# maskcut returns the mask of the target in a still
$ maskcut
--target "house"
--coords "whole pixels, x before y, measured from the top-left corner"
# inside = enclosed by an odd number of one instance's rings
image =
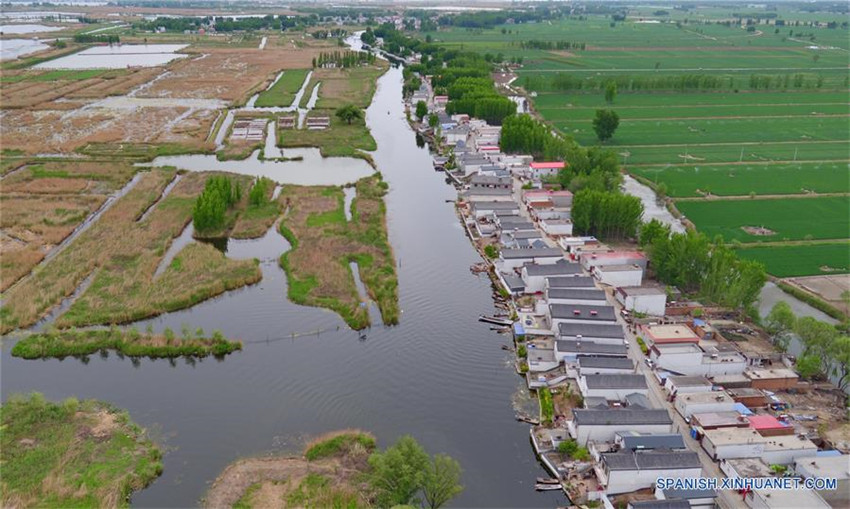
[[[676,499],[678,500],[630,500],[625,509],[689,509],[691,507],[687,501]]]
[[[624,431],[626,432],[617,433],[614,440],[614,444],[621,450],[633,451],[636,450],[648,450],[659,449],[674,450],[687,448],[682,435],[675,433],[660,434],[640,433],[633,431]]]
[[[529,343],[527,346],[527,356],[526,361],[529,368],[529,372],[545,372],[557,368],[560,364],[556,358],[553,349],[539,348]]]
[[[576,363],[579,356],[618,357],[627,357],[627,349],[625,345],[621,344],[604,344],[592,341],[584,341],[561,340],[555,340],[555,355],[559,362]]]
[[[547,303],[554,304],[573,304],[602,305],[607,304],[606,296],[604,291],[593,288],[550,288],[545,291],[545,298]]]
[[[577,264],[569,262],[561,256],[555,263],[549,263],[544,265],[529,263],[522,266],[520,273],[525,284],[527,293],[537,293],[544,292],[547,278],[566,276],[573,276],[581,274],[581,267]],[[555,248],[546,248],[552,249],[560,255],[560,250]]]
[[[483,175],[473,175],[469,181],[469,188],[472,189],[480,188],[497,189],[502,189],[510,191],[512,188],[512,181],[510,177],[499,177]]]
[[[818,490],[817,492],[832,508],[843,507],[850,507],[850,457],[837,451],[821,451],[814,457],[796,459],[794,465],[795,472],[805,479],[816,478],[833,478],[837,480],[837,490]],[[823,456],[827,453],[839,453],[829,456]]]
[[[726,459],[720,460],[719,468],[728,478],[761,478],[772,477],[775,475],[767,464],[761,458],[753,457],[748,458],[744,458]]]
[[[495,218],[495,224],[502,232],[509,231],[513,232],[524,231],[536,231],[533,224],[524,218],[517,216],[500,216]],[[489,191],[504,191],[497,189],[492,189]]]
[[[774,391],[786,390],[796,386],[799,378],[796,372],[788,368],[772,368],[768,369],[747,369],[743,374],[751,380],[751,387],[758,389],[764,389]]]
[[[588,441],[601,442],[612,442],[617,433],[632,431],[647,433],[672,433],[672,421],[667,411],[663,409],[573,409],[573,420],[567,422],[567,427],[570,434],[581,446],[586,446]]]
[[[663,344],[670,344],[691,343],[696,344],[700,341],[696,333],[685,324],[674,324],[672,325],[640,325],[640,331],[648,345]]]
[[[445,129],[441,132],[446,144],[452,146],[456,145],[460,140],[465,142],[468,138],[470,130],[467,126],[459,126],[451,128]]]
[[[525,190],[523,194],[523,203],[530,208],[557,208],[566,209],[572,207],[573,194],[569,191],[564,190],[560,191],[556,191],[545,189],[539,190]]]
[[[703,376],[668,376],[665,381],[664,386],[668,393],[673,394],[679,394],[701,392],[712,392],[713,383]]]
[[[540,228],[548,235],[553,237],[570,236],[573,234],[573,223],[571,219],[551,218],[541,218],[539,221]]]
[[[619,303],[628,311],[641,313],[653,316],[664,316],[666,307],[667,294],[663,289],[656,287],[618,287],[614,295]]]
[[[599,282],[613,287],[634,286],[640,286],[642,283],[643,269],[637,265],[607,265],[605,266],[597,266],[592,268],[591,273]]]
[[[490,160],[486,157],[477,153],[466,153],[456,158],[457,166],[464,175],[467,176],[477,173],[480,168],[485,165],[490,164]]]
[[[623,328],[620,324],[614,323],[562,323],[558,325],[556,333],[559,339],[565,340],[586,341],[591,341],[600,344],[620,345],[626,347],[626,343]]]
[[[502,270],[509,271],[519,268],[526,264],[533,263],[542,265],[553,264],[564,259],[561,250],[556,248],[538,248],[534,249],[505,249],[500,252],[500,265]]]
[[[500,243],[503,248],[512,249],[523,249],[548,247],[538,232],[534,231],[525,230],[523,231],[502,231],[500,238]]]
[[[573,276],[550,276],[545,278],[545,289],[560,288],[596,288],[594,278],[587,276],[581,276],[577,274]]]
[[[580,377],[596,374],[630,374],[635,372],[635,367],[632,359],[617,357],[589,357],[583,356],[577,358],[578,366],[578,372]]]
[[[749,428],[749,423],[745,416],[736,411],[723,411],[721,412],[713,412],[695,413],[691,415],[691,425],[700,427],[704,430],[710,430],[722,428]]]
[[[586,246],[598,246],[599,242],[594,236],[581,236],[579,237],[561,237],[558,242],[561,247],[569,254],[578,253],[578,251]]]
[[[695,343],[682,343],[680,344],[653,344],[650,348],[649,356],[658,368],[677,374],[695,376],[710,376],[730,374],[741,374],[746,368],[746,359],[739,352],[727,352],[717,353],[713,351],[709,353],[704,351]]]
[[[500,271],[496,271],[497,276],[502,287],[511,295],[519,295],[525,292],[525,287],[521,278],[514,273],[505,273]]]
[[[511,191],[506,189],[498,188],[477,187],[465,190],[462,194],[467,201],[474,201],[478,199],[483,199],[495,201],[504,201],[513,203],[513,199],[511,195]]]
[[[471,213],[477,219],[481,219],[487,216],[492,216],[497,211],[507,213],[511,212],[515,215],[518,214],[518,206],[513,202],[507,202],[488,200],[483,200],[479,201],[470,201]]]
[[[737,374],[717,375],[711,377],[715,385],[728,389],[735,388],[747,388],[751,387],[751,380],[742,373]]]
[[[592,374],[579,376],[578,384],[583,397],[602,397],[610,401],[623,401],[627,395],[635,393],[646,395],[649,389],[646,383],[646,377],[641,374]]]
[[[815,456],[818,450],[816,445],[806,438],[795,435],[764,437],[755,430],[750,428],[723,428],[712,430],[706,430],[701,443],[706,452],[715,460],[745,458],[760,458],[768,465],[776,464],[787,465],[792,464],[798,458]]]
[[[729,396],[723,392],[719,391],[714,391],[710,392],[703,392],[680,394],[675,395],[674,406],[680,415],[687,419],[694,413],[721,412],[734,411],[736,402]]]
[[[608,305],[555,304],[549,304],[546,311],[546,315],[551,325],[552,332],[559,332],[558,326],[562,323],[616,323],[616,315],[613,307]]]
[[[559,171],[565,167],[566,163],[562,162],[533,162],[529,164],[529,172],[533,179],[540,179],[544,177],[549,177],[556,176],[559,172]]]
[[[810,509],[826,509],[832,507],[818,493],[813,490],[804,488],[797,490],[767,489],[769,490],[760,489],[752,490],[747,492],[744,498],[745,504],[752,509],[797,509],[801,508]]]
[[[714,509],[717,495],[716,490],[710,489],[664,489],[656,488],[655,493],[656,499],[670,501],[685,501],[688,505],[688,509]]]
[[[764,414],[762,415],[751,415],[746,418],[751,428],[755,430],[761,435],[765,437],[773,436],[792,435],[795,433],[794,427],[777,419],[774,415]]]
[[[739,388],[726,389],[727,394],[735,401],[743,404],[749,408],[759,408],[767,406],[768,402],[767,396],[760,390],[749,387]]]
[[[601,464],[595,469],[599,480],[608,495],[622,494],[653,487],[659,477],[678,479],[701,477],[702,467],[697,453],[689,451],[642,451],[607,453],[601,454]]]
[[[580,262],[585,269],[589,271],[595,267],[600,267],[616,265],[637,265],[645,270],[647,263],[646,256],[639,252],[635,251],[611,251],[603,253],[595,253],[593,252],[580,254],[579,258]]]

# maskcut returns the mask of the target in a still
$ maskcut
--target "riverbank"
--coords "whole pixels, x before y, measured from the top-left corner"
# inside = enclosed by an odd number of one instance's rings
[[[86,356],[101,352],[112,351],[131,357],[164,358],[187,357],[203,358],[209,356],[221,357],[242,349],[241,342],[228,340],[219,332],[215,332],[207,338],[202,331],[184,331],[182,337],[177,337],[170,329],[159,335],[141,333],[136,330],[114,330],[70,330],[46,332],[28,335],[18,341],[12,349],[12,355],[26,359],[61,358],[72,356]]]
[[[60,403],[47,402],[39,393],[25,397],[10,397],[1,408],[3,432],[0,436],[3,477],[2,506],[7,507],[31,507],[48,505],[58,507],[128,507],[130,494],[145,487],[162,473],[161,452],[145,435],[144,431],[131,421],[128,415],[106,403],[93,400],[79,401],[72,397]]]

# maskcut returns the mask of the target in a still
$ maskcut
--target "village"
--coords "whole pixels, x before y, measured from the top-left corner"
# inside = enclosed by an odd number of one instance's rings
[[[572,193],[547,184],[568,162],[535,162],[531,156],[504,154],[499,147],[500,128],[464,114],[446,113],[447,96],[434,95],[427,76],[421,86],[407,101],[410,112],[422,101],[439,121],[412,125],[432,143],[434,169],[445,173],[458,190],[457,211],[467,233],[485,261],[470,268],[475,273],[488,273],[493,282],[497,313],[479,319],[513,338],[513,345],[502,347],[516,353],[516,369],[539,402],[539,415],[518,414],[516,419],[529,423],[533,450],[551,477],[536,479],[537,491],[563,490],[573,506],[640,509],[827,507],[847,507],[850,502],[849,443],[828,441],[823,432],[845,420],[842,396],[832,384],[802,381],[795,370],[795,359],[776,350],[765,332],[724,309],[708,307],[654,281],[647,257],[635,244],[608,245],[593,237],[574,235],[571,217]],[[838,490],[776,490],[671,489],[657,486],[657,479],[785,478],[837,478]]]

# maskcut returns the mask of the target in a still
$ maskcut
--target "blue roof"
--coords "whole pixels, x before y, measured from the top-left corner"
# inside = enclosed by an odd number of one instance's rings
[[[743,404],[739,402],[734,404],[734,409],[737,411],[741,414],[746,416],[747,415],[753,415],[753,412]]]
[[[524,328],[521,322],[515,322],[513,326],[514,328],[514,334],[517,335],[524,335],[525,333]]]
[[[816,457],[838,457],[843,456],[841,452],[837,450],[826,450],[822,451],[817,451],[816,453]]]

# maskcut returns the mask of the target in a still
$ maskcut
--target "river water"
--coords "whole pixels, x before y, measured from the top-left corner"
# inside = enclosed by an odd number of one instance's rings
[[[306,436],[354,426],[374,432],[383,447],[409,432],[432,453],[446,452],[462,463],[465,490],[452,504],[467,507],[552,507],[567,502],[561,493],[534,493],[534,478],[544,474],[530,448],[527,425],[515,422],[511,399],[523,383],[511,368],[511,355],[498,347],[510,341],[477,321],[478,315],[493,313],[489,280],[472,275],[467,267],[480,260],[464,234],[451,202],[457,194],[432,167],[428,148],[419,148],[403,114],[401,69],[392,68],[382,78],[366,119],[379,146],[372,156],[391,188],[387,198],[389,234],[398,262],[401,324],[393,327],[373,326],[362,339],[331,311],[294,305],[286,299],[286,281],[276,259],[289,246],[274,230],[258,241],[229,241],[228,256],[260,258],[263,281],[188,309],[137,324],[141,327],[221,329],[226,335],[244,340],[244,350],[219,361],[208,359],[194,363],[142,360],[136,363],[111,355],[107,358],[25,361],[10,357],[11,340],[2,347],[2,395],[36,390],[55,400],[71,396],[103,399],[129,411],[134,420],[151,430],[167,447],[162,478],[132,498],[135,505],[147,507],[194,506],[223,467],[238,458],[270,452],[298,452]],[[292,337],[321,329],[321,334]]]

